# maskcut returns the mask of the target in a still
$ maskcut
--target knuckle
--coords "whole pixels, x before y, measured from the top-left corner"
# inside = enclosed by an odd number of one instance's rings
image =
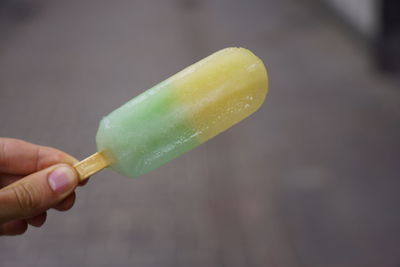
[[[37,148],[36,157],[36,170],[41,170],[46,168],[52,165],[59,163],[63,161],[63,153],[59,150],[48,147],[39,147]]]
[[[21,183],[21,184],[12,188],[14,194],[17,201],[18,206],[22,213],[27,214],[32,212],[37,211],[40,206],[41,205],[40,200],[37,196],[38,196],[38,193],[35,187],[28,183]]]
[[[66,161],[66,157],[64,153],[60,151],[56,150],[55,154],[53,155],[53,159],[54,163],[62,163]]]

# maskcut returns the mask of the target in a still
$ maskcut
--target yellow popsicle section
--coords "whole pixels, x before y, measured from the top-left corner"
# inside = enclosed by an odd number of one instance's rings
[[[201,143],[211,138],[245,118],[257,110],[264,101],[267,93],[268,87],[267,73],[262,61],[249,50],[242,48],[227,48],[221,50],[189,67],[177,74],[169,78],[171,85],[175,88],[174,93],[181,111],[187,113],[188,123],[193,127]]]

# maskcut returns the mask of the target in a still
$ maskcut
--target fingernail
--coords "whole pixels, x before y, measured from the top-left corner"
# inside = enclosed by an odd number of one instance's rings
[[[75,185],[76,175],[76,174],[71,168],[67,167],[59,167],[51,173],[48,177],[48,181],[50,186],[54,192],[61,193],[65,192],[69,190]]]

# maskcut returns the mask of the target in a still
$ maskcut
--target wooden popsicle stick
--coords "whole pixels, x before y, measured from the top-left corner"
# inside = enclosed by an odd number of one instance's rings
[[[86,179],[90,176],[99,171],[105,168],[111,164],[110,160],[101,152],[96,152],[96,153],[77,163],[73,166],[76,170],[78,173],[80,177],[80,181],[82,181]]]

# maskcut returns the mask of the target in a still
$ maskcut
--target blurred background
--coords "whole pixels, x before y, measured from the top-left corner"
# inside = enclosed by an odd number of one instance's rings
[[[107,170],[95,175],[86,187],[79,188],[75,207],[67,213],[50,212],[45,226],[38,229],[31,228],[23,237],[0,237],[0,266],[253,266],[396,267],[400,266],[400,152],[399,1],[335,0],[242,0],[94,1],[0,0],[0,136],[13,137],[61,149],[81,159],[95,152],[95,136],[100,118],[136,95],[192,63],[224,47],[241,46],[248,48],[265,61],[270,77],[270,93],[265,105],[249,119],[182,157],[138,179],[129,179]]]

